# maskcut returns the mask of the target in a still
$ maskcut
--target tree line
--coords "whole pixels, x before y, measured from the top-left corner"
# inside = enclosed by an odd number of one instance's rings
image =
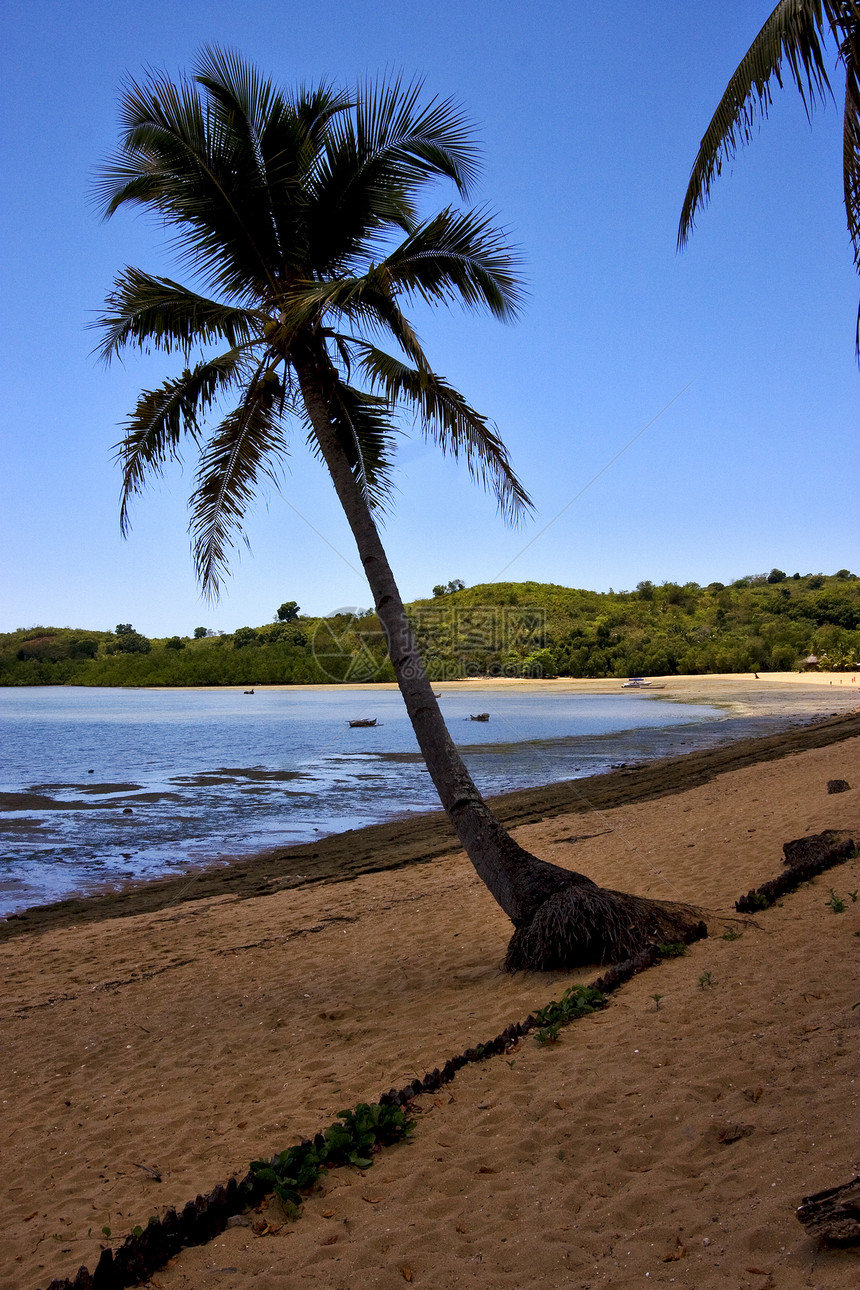
[[[533,582],[485,584],[414,602],[406,607],[429,673],[435,680],[497,675],[518,676],[616,677],[802,670],[811,654],[822,670],[860,670],[860,579],[845,568],[836,574],[787,575],[776,569],[725,585],[642,581],[634,590],[603,593]],[[288,602],[288,613],[282,605],[274,622],[221,634],[200,626],[189,634],[150,639],[124,622],[112,632],[38,626],[0,635],[0,685],[180,686],[351,683],[394,679],[381,625],[373,611],[320,618],[299,614],[296,602]]]

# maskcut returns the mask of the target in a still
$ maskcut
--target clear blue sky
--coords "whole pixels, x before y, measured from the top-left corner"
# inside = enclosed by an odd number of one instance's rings
[[[123,264],[170,274],[172,266],[158,230],[131,214],[100,223],[90,201],[93,171],[117,140],[117,90],[124,75],[154,64],[176,74],[207,40],[235,47],[284,83],[328,78],[343,84],[386,68],[425,75],[428,91],[458,97],[476,122],[486,161],[481,191],[524,249],[531,298],[520,322],[511,328],[458,313],[419,317],[419,329],[436,367],[497,423],[537,508],[533,523],[506,530],[491,501],[417,439],[403,439],[396,506],[383,534],[405,598],[425,596],[438,581],[540,580],[603,590],[632,588],[641,579],[710,582],[768,570],[825,572],[858,567],[858,372],[852,351],[858,292],[841,199],[841,101],[815,113],[811,128],[794,91],[778,92],[771,119],[721,180],[686,253],[674,250],[679,209],[698,142],[730,74],[772,7],[772,0],[586,4],[466,0],[420,5],[390,0],[183,0],[5,1],[2,10],[2,476],[0,480],[0,631],[40,624],[108,629],[125,620],[151,636],[263,623],[286,598],[312,614],[371,603],[329,483],[298,439],[282,495],[263,496],[248,524],[253,554],[243,552],[221,603],[207,607],[194,583],[186,533],[190,467],[138,501],[130,541],[118,536],[118,478],[111,447],[140,387],[158,385],[177,365],[164,355],[103,369],[90,354],[96,337],[86,329]],[[598,473],[668,404],[668,408],[603,474]]]

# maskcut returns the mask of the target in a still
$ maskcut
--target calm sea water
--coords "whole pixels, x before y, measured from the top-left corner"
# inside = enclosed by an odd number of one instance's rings
[[[397,692],[265,690],[250,696],[236,690],[176,691],[43,687],[0,690],[0,915],[81,892],[87,893],[276,845],[286,845],[439,805]],[[480,790],[488,794],[593,774],[616,766],[750,734],[718,708],[679,704],[640,694],[595,695],[491,693],[465,688],[445,692],[439,702]],[[349,719],[377,717],[376,728],[349,728]],[[489,723],[470,722],[469,714],[489,710]]]

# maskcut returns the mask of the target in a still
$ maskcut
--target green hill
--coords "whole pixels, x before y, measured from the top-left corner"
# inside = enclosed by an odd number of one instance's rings
[[[532,582],[438,587],[434,596],[407,606],[428,670],[435,679],[477,675],[613,677],[800,669],[809,654],[817,655],[822,670],[860,669],[860,578],[844,569],[831,576],[773,572],[740,579],[728,586],[642,582],[634,591],[600,593]],[[300,618],[220,635],[147,639],[123,623],[116,632],[40,627],[0,635],[0,685],[63,684],[125,686],[256,685],[393,680],[376,614],[369,612],[362,617]]]

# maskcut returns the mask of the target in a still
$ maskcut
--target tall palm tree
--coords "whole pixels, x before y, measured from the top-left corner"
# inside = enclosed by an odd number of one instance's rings
[[[845,77],[843,116],[843,190],[848,228],[853,248],[855,265],[860,272],[860,3],[856,0],[780,0],[733,74],[701,142],[685,196],[679,225],[678,246],[683,249],[692,231],[697,213],[708,201],[712,184],[726,162],[734,157],[739,147],[749,142],[759,118],[766,117],[771,106],[773,81],[782,87],[784,69],[790,74],[809,114],[815,102],[833,96],[825,60],[825,42],[832,36]],[[858,311],[856,342],[860,358],[860,315]]]
[[[421,84],[382,80],[348,96],[324,85],[290,94],[272,85],[235,54],[207,47],[199,58],[194,77],[174,83],[157,73],[123,91],[121,145],[102,170],[99,191],[106,217],[128,204],[149,208],[175,235],[175,245],[200,289],[127,267],[117,278],[101,320],[101,354],[107,362],[129,346],[173,352],[215,347],[215,351],[139,398],[117,451],[123,470],[121,525],[127,532],[130,500],[179,453],[182,438],[190,439],[200,457],[190,507],[194,559],[203,590],[216,595],[249,500],[261,479],[274,480],[292,428],[299,427],[328,470],[355,539],[409,717],[445,810],[479,875],[516,927],[508,966],[555,966],[625,955],[650,937],[677,939],[691,928],[691,910],[602,891],[590,880],[529,855],[510,838],[487,808],[453,745],[424,670],[374,519],[387,497],[397,409],[407,409],[441,450],[459,458],[495,494],[504,513],[515,518],[531,505],[494,428],[432,368],[401,306],[405,301],[462,302],[507,320],[515,315],[521,296],[515,255],[485,210],[447,207],[421,219],[417,200],[426,185],[442,178],[466,197],[477,172],[477,154],[461,112],[449,101],[421,102]],[[385,337],[396,353],[378,346]]]

